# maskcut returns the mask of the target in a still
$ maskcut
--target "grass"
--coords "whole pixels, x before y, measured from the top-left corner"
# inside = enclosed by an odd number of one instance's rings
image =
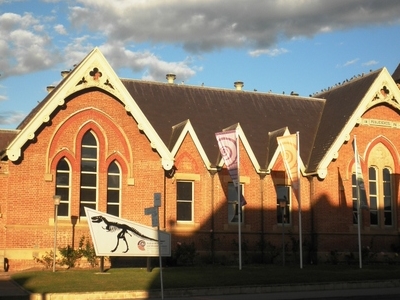
[[[199,287],[264,285],[262,286],[287,284],[362,281],[373,280],[398,280],[400,276],[400,265],[394,265],[378,264],[376,265],[367,265],[360,269],[354,265],[307,265],[302,269],[294,265],[288,265],[284,267],[276,265],[259,265],[243,266],[241,270],[234,266],[203,266],[163,268],[163,289],[189,288]],[[19,272],[12,274],[12,278],[27,290],[36,293],[49,293],[107,291],[142,290],[155,290],[160,289],[160,276],[159,269],[155,268],[151,273],[144,268],[113,268],[101,273],[96,269],[81,269],[57,270],[54,274],[51,270]]]

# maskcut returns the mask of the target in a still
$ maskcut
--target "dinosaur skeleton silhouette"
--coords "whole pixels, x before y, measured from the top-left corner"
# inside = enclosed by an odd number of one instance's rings
[[[125,253],[129,251],[129,247],[126,237],[125,239],[125,234],[132,236],[129,232],[133,233],[135,235],[145,239],[155,241],[159,241],[156,239],[154,239],[146,236],[134,228],[133,228],[126,224],[122,224],[115,222],[108,221],[105,217],[101,216],[92,216],[91,219],[93,223],[99,223],[104,222],[106,225],[106,227],[101,227],[108,232],[120,231],[119,232],[117,236],[117,242],[115,248],[110,252],[114,252],[118,249],[120,238],[124,241],[126,245],[126,250],[122,252]]]

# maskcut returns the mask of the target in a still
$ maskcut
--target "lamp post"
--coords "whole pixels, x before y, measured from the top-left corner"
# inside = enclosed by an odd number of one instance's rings
[[[284,198],[279,200],[279,204],[282,212],[281,211],[282,215],[282,261],[284,267],[285,265],[285,243],[284,232],[285,218],[285,214],[287,202],[287,200],[285,196]]]
[[[58,207],[59,203],[60,205],[61,196],[57,195],[55,195],[53,196],[54,204],[54,241],[53,260],[53,272],[55,272],[56,259],[57,241],[57,223]]]

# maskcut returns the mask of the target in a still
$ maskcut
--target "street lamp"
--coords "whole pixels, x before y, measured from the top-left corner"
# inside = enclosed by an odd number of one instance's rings
[[[287,201],[286,197],[285,195],[283,199],[279,199],[279,205],[281,209],[282,219],[282,258],[283,266],[285,266],[285,242],[284,233],[285,217]]]
[[[54,204],[54,241],[53,260],[53,272],[55,272],[56,259],[57,243],[57,223],[58,207],[60,203],[61,197],[62,196],[56,195],[53,196]]]

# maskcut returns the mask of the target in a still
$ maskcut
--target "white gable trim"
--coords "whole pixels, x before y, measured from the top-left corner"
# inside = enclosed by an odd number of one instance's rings
[[[279,144],[276,149],[272,158],[267,167],[268,172],[270,172],[273,168],[277,161],[281,153],[281,148],[280,150]],[[305,168],[302,160],[300,154],[298,155],[299,159],[299,164],[301,173],[305,174],[304,173]],[[291,135],[290,130],[289,132],[288,128],[287,126],[282,136],[284,136]],[[301,146],[301,135],[299,132],[299,149]]]
[[[193,140],[194,143],[204,163],[208,170],[211,170],[211,164],[206,154],[190,121],[191,120],[187,120],[175,126],[183,125],[181,124],[185,123],[184,127],[181,132],[177,140],[172,149],[171,154],[175,157],[177,154],[185,138],[186,134],[189,134]]]
[[[36,114],[11,143],[7,149],[7,156],[12,161],[18,160],[21,155],[21,149],[27,141],[35,138],[36,132],[41,125],[50,121],[50,115],[55,111],[58,106],[64,105],[66,98],[72,94],[81,90],[93,87],[97,87],[106,91],[117,97],[125,106],[125,108],[133,117],[137,121],[139,129],[143,131],[150,141],[151,147],[155,149],[161,157],[161,162],[164,169],[169,170],[173,167],[174,161],[173,156],[156,132],[141,110],[104,57],[98,48],[96,48],[61,82],[62,86],[58,87],[52,92],[51,97],[43,107]],[[98,68],[102,75],[98,81],[94,75],[94,68]]]
[[[256,172],[261,173],[261,169],[259,164],[245,135],[244,132],[239,123],[236,124],[228,127],[224,129],[223,130],[223,131],[232,130],[237,130],[238,138],[242,143],[256,171]],[[224,161],[222,157],[221,158],[219,162],[218,161],[217,167],[221,167],[224,165]]]
[[[374,82],[361,100],[357,108],[347,124],[345,126],[332,145],[320,163],[317,169],[317,174],[322,180],[326,177],[329,164],[334,160],[338,158],[338,154],[340,149],[344,143],[350,140],[351,133],[354,127],[361,122],[362,115],[369,109],[374,106],[384,103],[386,103],[399,110],[400,110],[400,105],[396,101],[392,100],[393,97],[400,102],[400,91],[387,69],[383,68]],[[387,86],[390,92],[390,94],[386,97],[380,96],[380,91],[383,86]]]

